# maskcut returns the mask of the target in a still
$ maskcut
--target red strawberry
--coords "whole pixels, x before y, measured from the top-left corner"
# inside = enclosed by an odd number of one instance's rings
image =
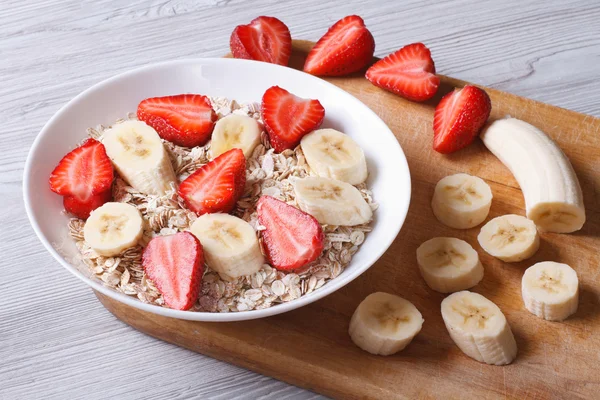
[[[474,86],[467,85],[464,88],[456,90],[444,96],[435,109],[433,126],[434,134],[434,138],[433,149],[441,153],[450,153],[461,149],[469,145],[479,133],[489,117],[491,110],[491,102],[489,97],[486,92]]]
[[[258,202],[257,209],[259,223],[266,228],[262,233],[263,244],[269,261],[276,269],[284,271],[292,271],[302,267],[318,258],[323,250],[324,234],[321,226],[314,217],[296,208],[270,196],[262,196]]]
[[[189,310],[197,300],[204,267],[204,259],[202,246],[196,237],[189,232],[180,232],[172,235],[158,236],[152,239],[143,251],[142,264],[146,274],[154,283],[164,299],[167,306],[173,309],[182,310]]]
[[[112,199],[112,192],[110,189],[96,195],[90,195],[87,197],[79,198],[75,196],[65,196],[63,199],[63,203],[65,210],[73,214],[78,218],[86,220],[92,211],[101,206]]]
[[[417,101],[424,101],[434,96],[440,83],[440,79],[435,74],[435,68],[430,51],[423,43],[415,43],[406,46],[377,62],[367,70],[366,77],[370,82],[377,86],[395,93],[410,100]]]
[[[266,91],[262,99],[262,114],[266,130],[269,136],[271,146],[278,152],[295,148],[299,143],[303,136],[318,128],[321,124],[325,114],[325,110],[318,100],[300,98],[277,86],[273,86]]]
[[[230,40],[230,46],[232,54],[235,58],[248,59],[278,64],[287,66],[291,53],[291,36],[288,28],[282,21],[273,17],[261,16],[251,21],[249,25],[240,25],[236,27],[232,33]]]
[[[160,137],[177,145],[187,147],[201,146],[207,143],[211,136],[217,116],[212,107],[210,101],[206,96],[195,94],[182,94],[172,96],[149,98],[142,101],[138,106],[137,115],[138,119],[145,122],[157,131]]]
[[[230,212],[244,192],[246,161],[242,150],[235,148],[224,153],[200,168],[183,181],[180,185],[178,191],[179,195],[184,201],[187,207],[199,215],[207,213]]]
[[[76,196],[83,199],[88,199],[91,195],[100,194],[110,188],[114,177],[113,168],[110,160],[107,155],[103,144],[94,139],[87,139],[82,145],[65,155],[51,174],[49,179],[50,189],[56,193],[65,196]]]
[[[335,23],[310,51],[304,65],[304,71],[314,75],[329,76],[342,76],[358,71],[367,65],[373,57],[375,46],[374,38],[366,27],[362,18],[356,15],[352,15],[344,18]]]

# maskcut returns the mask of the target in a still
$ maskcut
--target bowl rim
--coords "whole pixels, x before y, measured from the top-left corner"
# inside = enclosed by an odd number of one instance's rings
[[[257,61],[228,58],[216,58],[191,58],[154,63],[124,72],[98,82],[77,95],[59,109],[44,125],[34,140],[28,153],[23,174],[23,193],[26,212],[30,223],[35,233],[46,249],[63,267],[92,288],[102,294],[131,307],[162,316],[186,320],[212,322],[229,322],[262,318],[287,312],[304,306],[323,298],[345,286],[370,268],[389,248],[399,233],[406,219],[411,197],[411,176],[407,160],[402,148],[389,127],[373,110],[349,93],[327,81],[292,68]],[[113,290],[86,276],[59,254],[42,232],[37,220],[34,218],[31,203],[32,193],[30,187],[30,178],[34,164],[34,155],[38,150],[39,143],[55,120],[59,119],[72,105],[115,81],[121,80],[140,73],[156,69],[186,64],[200,65],[207,63],[239,63],[241,68],[246,63],[261,64],[260,68],[273,69],[286,68],[294,74],[302,74],[304,78],[314,79],[335,93],[342,94],[365,109],[366,113],[381,121],[387,130],[384,134],[393,136],[396,147],[398,165],[406,174],[408,178],[403,189],[406,194],[396,205],[399,215],[396,229],[371,257],[372,261],[344,277],[338,276],[316,291],[312,292],[310,296],[303,296],[285,303],[281,303],[265,309],[223,313],[213,312],[182,311],[145,303],[135,298]]]

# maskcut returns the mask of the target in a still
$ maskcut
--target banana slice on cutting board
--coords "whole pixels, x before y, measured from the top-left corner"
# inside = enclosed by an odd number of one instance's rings
[[[555,262],[541,262],[534,265],[526,270],[522,279],[522,295],[525,306],[530,312],[537,316],[550,321],[561,321],[575,313],[578,307],[579,285],[577,274],[569,265]]]
[[[371,208],[363,198],[358,189],[348,183],[328,178],[316,177],[308,177],[295,180],[294,185],[294,189],[296,198],[299,208],[316,218],[320,224],[347,226],[359,225],[371,221],[373,214]]]
[[[493,365],[505,365],[513,361],[517,353],[517,345],[509,325],[502,311],[492,302],[480,294],[467,291],[462,291],[450,295],[443,300],[441,306],[442,317],[450,335],[454,342],[466,355],[478,361]]]
[[[456,238],[442,237],[437,237],[424,242],[417,250],[417,260],[421,274],[430,288],[441,293],[449,293],[464,290],[472,287],[478,284],[484,276],[484,270],[477,253],[467,242]]]
[[[143,220],[140,211],[133,206],[125,203],[109,202],[96,209],[91,213],[84,226],[84,239],[95,252],[102,256],[111,257],[119,254],[125,250],[136,245],[142,236],[143,232]]]
[[[420,331],[424,321],[421,314],[413,304],[398,296],[381,292],[376,292],[366,297],[355,310],[350,322],[349,333],[352,340],[358,347],[372,354],[379,355],[391,355],[405,348]]]
[[[432,206],[433,212],[437,219],[444,224],[452,228],[459,229],[468,229],[476,226],[483,222],[487,217],[489,212],[493,196],[490,188],[488,184],[480,178],[462,173],[448,176],[440,180],[436,185],[432,201]]]
[[[586,219],[581,188],[570,161],[553,140],[539,129],[523,121],[513,118],[508,118],[495,121],[481,133],[480,137],[487,148],[507,166],[518,182],[525,198],[527,216],[543,231],[566,233],[580,230]]]
[[[131,120],[117,124],[103,133],[102,142],[111,161],[123,179],[127,181],[130,186],[145,194],[156,195],[163,195],[166,191],[171,189],[171,184],[176,182],[175,174],[167,152],[157,132],[144,122]]]
[[[213,131],[211,143],[211,147],[212,159],[234,148],[239,148],[244,152],[244,156],[248,159],[252,154],[255,147],[260,144],[261,130],[259,123],[255,119],[248,116],[235,114],[231,114],[218,120]]]
[[[244,220],[228,214],[214,213],[216,214],[204,214],[194,221],[191,227],[191,231],[200,241],[203,247],[206,261],[209,267],[219,273],[234,278],[254,274],[261,268],[265,261],[261,252],[257,236],[251,225]]]
[[[540,241],[536,226],[532,221],[522,216],[510,214],[494,218],[483,226],[478,236],[478,241],[483,249],[489,254],[505,262],[516,262],[524,260],[533,256],[539,248]]]
[[[357,185],[365,181],[367,177],[367,168],[365,156],[363,151],[356,142],[347,135],[334,129],[320,129],[312,132],[302,138],[301,143],[301,148],[310,167],[318,176],[335,179],[346,182],[352,185]]]

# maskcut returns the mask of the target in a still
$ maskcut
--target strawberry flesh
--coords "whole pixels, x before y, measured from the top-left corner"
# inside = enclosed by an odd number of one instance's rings
[[[62,158],[51,174],[49,179],[50,189],[57,194],[65,196],[73,196],[83,199],[87,199],[92,195],[103,193],[111,187],[114,176],[113,168],[110,160],[105,151],[104,145],[94,139],[89,138],[82,145],[70,152]]]
[[[200,215],[207,213],[230,212],[244,192],[245,181],[246,161],[242,150],[236,148],[230,150],[204,165],[192,174],[181,183],[178,190],[179,195],[189,209]]]
[[[366,27],[362,18],[356,15],[351,15],[337,21],[317,43],[308,54],[303,70],[309,74],[324,76],[341,76],[355,72],[363,68],[372,60],[375,48],[375,42],[371,33]]]
[[[265,16],[261,16],[251,21],[248,25],[240,25],[236,27],[232,33],[230,40],[230,47],[233,57],[237,58],[255,60],[287,66],[291,53],[291,37],[289,29],[283,22],[276,18]]]
[[[434,96],[438,89],[441,80],[435,74],[435,66],[431,56],[430,50],[422,43],[415,43],[406,46],[382,59],[376,63],[367,70],[366,77],[370,82],[377,86],[390,91],[408,99],[414,101],[424,101],[429,99]]]
[[[433,126],[434,134],[433,148],[438,152],[447,154],[457,151],[467,146],[474,141],[489,117],[491,110],[491,102],[489,97],[485,91],[474,86],[468,85],[463,88],[456,90],[444,96],[438,105],[435,110]]]
[[[262,99],[262,113],[263,119],[269,138],[271,146],[279,153],[287,149],[294,149],[299,143],[303,136],[318,128],[324,119],[325,111],[319,100],[301,98],[277,86],[273,86],[266,91]]]
[[[258,200],[257,209],[259,223],[266,228],[262,232],[262,239],[268,260],[272,266],[281,271],[291,271],[296,270],[316,260],[323,251],[324,243],[324,234],[321,226],[314,217],[296,208],[270,196],[263,196]]]
[[[139,120],[143,121],[156,130],[160,137],[178,146],[189,147],[201,146],[207,143],[211,136],[217,116],[212,107],[210,101],[206,96],[195,94],[181,94],[179,95],[150,98],[144,100],[138,105],[137,116]]]
[[[150,241],[143,252],[142,265],[147,276],[152,280],[163,297],[166,305],[172,309],[183,310],[188,310],[197,302],[204,264],[204,258],[201,244],[195,236],[189,232],[180,232],[172,235],[158,236]]]
[[[76,216],[78,218],[86,220],[89,217],[90,213],[107,202],[111,201],[112,197],[112,192],[110,189],[98,194],[80,198],[76,196],[65,196],[63,199],[63,203],[65,210]]]

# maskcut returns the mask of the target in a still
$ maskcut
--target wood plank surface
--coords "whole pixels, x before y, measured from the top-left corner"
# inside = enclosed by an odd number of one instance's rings
[[[444,226],[434,218],[430,205],[434,185],[442,177],[459,171],[482,177],[490,184],[494,197],[489,218],[510,213],[525,215],[522,194],[510,172],[479,142],[447,157],[431,150],[433,109],[441,96],[465,83],[442,77],[441,89],[434,99],[421,104],[408,101],[372,86],[360,73],[350,77],[326,79],[360,99],[380,116],[393,131],[405,151],[411,172],[413,196],[405,225],[391,247],[375,265],[355,281],[324,299],[298,310],[266,319],[231,323],[204,323],[171,319],[139,311],[97,294],[104,305],[120,319],[145,333],[178,345],[333,397],[362,399],[429,398],[443,394],[451,398],[594,398],[600,388],[596,367],[600,361],[600,337],[593,332],[600,328],[598,271],[598,250],[600,246],[600,135],[600,120],[498,91],[488,89],[492,102],[492,120],[509,115],[532,123],[554,138],[572,161],[583,188],[588,220],[582,230],[572,235],[542,234],[542,246],[533,258],[519,263],[504,263],[486,254],[475,240],[480,228],[456,230]],[[477,250],[485,268],[484,280],[472,290],[484,295],[503,309],[517,340],[520,354],[512,365],[501,367],[484,365],[467,357],[454,345],[445,328],[440,313],[440,303],[445,296],[429,289],[419,275],[415,254],[416,248],[424,241],[435,236],[453,236],[466,240]],[[390,357],[373,356],[354,347],[347,333],[350,315],[365,296],[377,290],[398,294],[414,303],[426,319],[423,330],[405,351]],[[562,323],[547,322],[532,315],[522,305],[520,286],[523,270],[534,263],[546,260],[564,262],[576,268],[582,290],[579,309],[575,316]],[[295,41],[291,67],[300,67],[312,43]]]
[[[440,73],[588,114],[600,117],[600,81],[597,74],[600,57],[600,3],[596,0],[501,1],[447,0],[434,1],[322,0],[132,0],[4,0],[0,2],[0,125],[2,129],[0,148],[0,280],[0,399],[173,399],[177,398],[238,399],[310,399],[322,396],[146,336],[124,324],[105,311],[90,289],[66,271],[47,253],[29,226],[24,210],[21,184],[24,162],[34,138],[50,117],[72,98],[95,83],[119,73],[154,62],[195,57],[218,57],[228,51],[229,36],[234,26],[247,22],[259,15],[276,15],[290,27],[293,37],[317,40],[333,22],[348,14],[360,14],[376,38],[376,56],[383,56],[408,42],[423,41],[431,48]]]

